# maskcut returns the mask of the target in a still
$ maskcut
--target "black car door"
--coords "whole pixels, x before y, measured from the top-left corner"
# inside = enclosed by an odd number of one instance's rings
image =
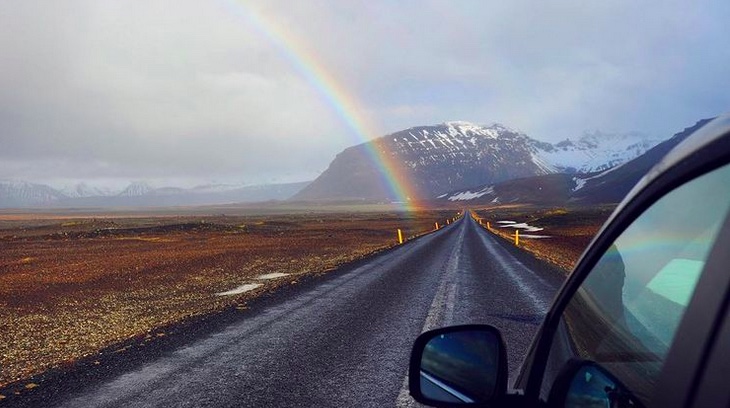
[[[723,316],[727,282],[713,278],[714,259],[730,252],[725,236],[730,198],[730,167],[725,147],[714,160],[700,157],[661,178],[636,199],[620,217],[614,221],[594,244],[562,291],[547,318],[529,355],[516,388],[524,390],[528,397],[550,402],[557,405],[572,405],[592,399],[599,405],[617,405],[615,388],[607,387],[593,389],[584,384],[600,377],[576,371],[584,377],[566,385],[563,372],[578,361],[594,364],[622,388],[624,406],[652,405],[658,398],[680,406],[689,400],[706,361],[706,352],[719,318]],[[550,395],[558,387],[568,391],[572,383],[575,388],[566,400],[566,392]],[[662,394],[667,386],[673,389],[672,399]]]

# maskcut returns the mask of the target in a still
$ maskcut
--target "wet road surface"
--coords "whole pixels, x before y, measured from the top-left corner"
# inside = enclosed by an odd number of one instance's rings
[[[512,380],[532,338],[562,280],[554,270],[547,270],[538,262],[485,231],[467,216],[448,227],[376,256],[367,261],[331,274],[260,304],[214,331],[162,351],[152,359],[133,364],[101,379],[88,378],[71,390],[59,389],[48,392],[46,401],[33,401],[33,405],[64,407],[275,407],[416,406],[404,386],[412,341],[423,331],[447,325],[473,323],[492,324],[501,330],[507,344],[510,374]]]

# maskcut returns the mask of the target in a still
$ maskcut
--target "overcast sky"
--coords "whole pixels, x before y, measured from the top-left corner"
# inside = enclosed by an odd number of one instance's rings
[[[0,3],[0,178],[60,183],[85,179],[93,183],[149,179],[156,183],[179,184],[215,181],[249,183],[311,179],[325,169],[336,153],[360,140],[290,55],[306,53],[358,104],[356,115],[367,118],[379,135],[413,126],[457,120],[485,123],[499,122],[546,141],[579,137],[586,129],[613,132],[637,131],[665,138],[698,120],[730,111],[730,1],[713,1],[541,1],[430,1],[326,0],[237,2],[232,0],[58,1],[7,0]],[[298,49],[283,51],[276,39],[276,32],[295,37]],[[259,16],[263,26],[252,23],[251,12]]]

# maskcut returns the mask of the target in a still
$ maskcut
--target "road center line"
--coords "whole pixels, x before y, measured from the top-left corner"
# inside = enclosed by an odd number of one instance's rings
[[[445,269],[434,297],[431,304],[426,318],[421,333],[443,326],[450,324],[453,319],[453,315],[456,298],[457,286],[455,282],[455,276],[458,271],[461,253],[466,229],[464,225],[461,225],[461,230],[458,236],[457,241],[446,263]],[[402,408],[423,407],[410,396],[408,382],[409,378],[407,373],[395,403],[396,407]]]

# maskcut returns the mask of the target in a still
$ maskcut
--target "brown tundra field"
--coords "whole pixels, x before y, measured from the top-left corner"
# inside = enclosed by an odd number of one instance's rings
[[[457,209],[423,210],[407,213],[379,207],[365,211],[345,208],[334,211],[241,211],[234,215],[212,215],[167,211],[94,214],[0,213],[0,389],[28,392],[38,386],[29,379],[49,369],[69,367],[79,361],[96,365],[99,352],[124,353],[131,345],[142,346],[168,335],[179,324],[225,310],[245,310],[248,301],[286,285],[295,285],[305,278],[320,275],[340,266],[397,245],[397,228],[408,239],[433,231],[437,221],[441,226],[456,215]],[[523,222],[543,230],[534,233],[551,238],[520,240],[520,248],[568,272],[614,208],[610,206],[589,208],[551,208],[506,206],[473,210],[473,216],[491,224],[491,232],[511,242],[515,231],[498,221]]]
[[[27,391],[37,386],[26,379],[50,368],[62,368],[80,359],[93,360],[98,351],[134,339],[143,344],[165,335],[164,327],[225,309],[244,308],[248,300],[284,285],[294,285],[303,277],[325,273],[347,263],[396,245],[398,228],[409,238],[433,231],[435,225],[455,216],[457,210],[425,210],[411,213],[393,212],[342,212],[222,216],[199,215],[139,214],[35,214],[0,213],[0,389],[7,385]]]
[[[489,231],[501,237],[510,242],[514,242],[515,228],[499,222],[511,221],[515,223],[525,223],[530,226],[543,229],[535,232],[525,232],[520,228],[521,238],[519,242],[519,247],[531,253],[536,257],[557,266],[567,274],[571,271],[586,248],[615,208],[614,204],[591,207],[545,208],[529,206],[505,206],[471,211],[477,219],[481,218],[485,227],[489,221]],[[530,235],[542,237],[530,239]]]

